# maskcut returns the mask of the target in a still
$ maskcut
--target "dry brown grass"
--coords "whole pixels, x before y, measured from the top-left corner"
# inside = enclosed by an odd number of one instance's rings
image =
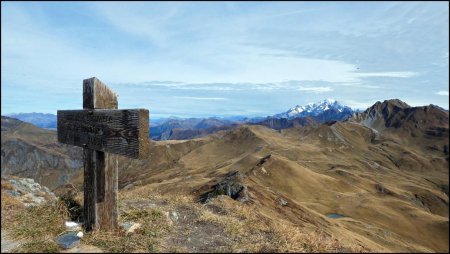
[[[13,198],[10,198],[14,201],[7,201],[10,199],[5,199],[8,195],[3,196],[2,192],[2,229],[6,229],[10,232],[9,235],[15,240],[20,240],[24,242],[17,248],[12,251],[17,252],[33,252],[37,253],[50,252],[59,252],[59,248],[53,240],[54,238],[65,231],[64,221],[67,219],[68,213],[67,208],[63,202],[58,201],[53,205],[49,204],[40,206],[24,208],[23,206],[14,206],[14,209],[3,209],[4,202],[19,202]]]
[[[135,253],[156,252],[158,244],[157,240],[145,235],[144,233],[130,234],[128,235],[123,232],[118,231],[116,232],[95,232],[86,234],[82,241],[83,243],[93,245],[98,247],[107,252],[114,253]]]
[[[140,252],[157,252],[159,243],[157,236],[158,234],[154,232],[159,232],[156,228],[145,226],[132,234],[127,234],[123,231],[107,232],[102,232],[98,231],[90,233],[85,234],[85,236],[82,240],[83,243],[96,246],[107,252],[121,253]]]
[[[161,237],[169,231],[166,219],[163,211],[156,208],[137,209],[128,207],[120,214],[119,222],[136,222],[143,225],[132,234],[126,234],[122,229],[112,232],[102,232],[98,231],[85,234],[85,236],[82,240],[84,243],[96,246],[108,252],[122,253],[139,252],[158,252]]]
[[[50,240],[32,240],[32,241],[21,244],[21,245],[12,251],[14,253],[59,253],[60,249],[56,243]]]
[[[226,196],[217,197],[210,205],[203,205],[196,202],[193,196],[174,194],[163,195],[156,193],[149,188],[143,188],[137,191],[120,193],[119,201],[121,205],[120,222],[137,222],[143,225],[132,234],[126,234],[123,229],[112,232],[101,232],[97,231],[85,234],[81,241],[85,244],[96,246],[106,252],[124,253],[163,252],[185,252],[192,251],[184,246],[170,245],[165,244],[167,237],[185,237],[185,232],[177,232],[180,221],[174,224],[169,221],[166,216],[167,211],[183,209],[183,211],[199,215],[191,223],[201,222],[195,225],[215,225],[223,229],[223,237],[233,239],[226,245],[217,247],[214,252],[365,252],[364,248],[357,246],[345,246],[337,239],[326,234],[314,233],[306,233],[302,229],[289,224],[267,218],[258,213],[258,208],[254,205],[237,202]],[[21,212],[14,214],[3,227],[11,230],[11,235],[17,239],[28,239],[29,241],[15,250],[17,252],[56,252],[60,250],[53,240],[58,235],[65,231],[64,221],[69,215],[66,204],[62,201],[58,201],[54,207],[50,205],[25,209]],[[146,208],[137,208],[128,206],[126,202],[130,200],[158,204],[156,207]],[[75,199],[81,200],[78,194]]]
[[[3,190],[3,186],[2,184],[1,197],[1,203],[2,215],[4,210],[5,211],[13,209],[19,209],[24,207],[22,203],[13,197],[12,197]]]
[[[62,202],[58,201],[55,205],[48,205],[31,207],[23,209],[19,212],[15,211],[10,213],[9,219],[2,223],[2,227],[12,230],[12,236],[17,239],[33,239],[33,240],[49,238],[53,237],[65,231],[64,222],[68,215],[67,209]]]
[[[170,194],[162,195],[157,193],[149,186],[143,186],[127,192],[122,193],[121,198],[124,199],[158,200],[166,203],[165,208],[170,210],[177,206],[183,206],[200,213],[198,220],[200,222],[213,224],[221,226],[226,234],[224,237],[229,237],[235,240],[233,244],[217,249],[217,252],[325,252],[366,252],[370,251],[362,246],[343,244],[340,240],[333,236],[322,232],[307,232],[303,229],[286,222],[266,217],[257,212],[258,208],[254,205],[245,204],[235,201],[228,197],[224,196],[220,196],[214,200],[211,204],[217,207],[223,212],[219,214],[207,205],[198,204],[194,196],[175,194]],[[185,248],[175,246],[171,246],[168,250],[172,252],[184,252],[189,251]],[[137,219],[133,213],[133,216],[127,215],[125,217]]]
[[[370,250],[361,246],[353,245],[344,245],[335,237],[323,232],[304,233],[301,228],[286,224],[276,224],[272,223],[271,227],[275,236],[274,242],[276,242],[277,252],[342,252],[369,252]]]
[[[4,190],[14,190],[14,189],[13,185],[9,182],[7,181],[3,181],[2,179],[1,185],[1,189]]]
[[[306,232],[305,229],[295,226],[290,223],[266,217],[258,213],[255,205],[242,204],[227,197],[224,197],[214,200],[214,204],[219,206],[233,213],[231,214],[222,215],[213,212],[207,209],[203,209],[201,217],[198,219],[201,221],[222,225],[228,234],[239,240],[228,249],[232,252],[335,252],[368,252],[369,250],[361,246],[344,244],[338,239],[324,232]]]

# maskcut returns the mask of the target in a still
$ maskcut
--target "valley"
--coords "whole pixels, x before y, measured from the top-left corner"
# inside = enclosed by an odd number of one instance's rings
[[[271,128],[256,124],[244,124],[197,138],[186,140],[151,141],[149,158],[142,160],[135,160],[119,157],[119,182],[120,196],[143,204],[151,194],[186,197],[196,204],[214,203],[225,198],[234,209],[247,209],[254,212],[263,221],[293,227],[300,232],[314,232],[334,237],[344,246],[357,246],[366,250],[381,252],[448,252],[449,223],[448,210],[449,204],[448,191],[449,141],[448,112],[434,106],[412,107],[398,100],[388,100],[374,104],[363,112],[354,113],[346,120],[321,123],[310,120],[310,124],[294,124],[279,129],[272,123]],[[55,132],[40,129],[28,124],[2,117],[2,174],[10,174],[32,178],[61,195],[71,190],[81,192],[83,179],[80,152],[57,143]]]

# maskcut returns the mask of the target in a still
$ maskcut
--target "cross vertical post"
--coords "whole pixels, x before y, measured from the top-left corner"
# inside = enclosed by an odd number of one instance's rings
[[[118,226],[118,212],[117,201],[118,179],[118,159],[116,155],[83,147],[85,160],[84,163],[84,207],[85,229],[89,231],[97,229],[108,230],[115,230]],[[83,109],[118,109],[117,96],[99,80],[96,77],[83,80]]]

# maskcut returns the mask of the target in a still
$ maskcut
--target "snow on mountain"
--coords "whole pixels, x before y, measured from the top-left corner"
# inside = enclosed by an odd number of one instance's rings
[[[319,117],[325,114],[329,119],[322,119],[326,121],[329,120],[336,120],[331,118],[341,119],[348,115],[351,115],[353,111],[350,107],[341,104],[337,101],[333,99],[327,99],[314,103],[310,103],[304,106],[300,106],[298,105],[294,107],[283,113],[277,114],[272,117],[277,118],[286,118],[290,119],[298,117],[307,117],[305,116]]]

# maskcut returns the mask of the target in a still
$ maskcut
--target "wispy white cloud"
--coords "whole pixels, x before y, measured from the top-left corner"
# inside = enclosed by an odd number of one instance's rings
[[[409,78],[418,75],[418,73],[416,72],[405,71],[403,72],[382,72],[364,73],[354,73],[354,76],[359,77],[382,77],[401,78]]]
[[[300,91],[304,91],[314,93],[324,93],[333,91],[334,90],[330,87],[299,87],[298,90]]]
[[[342,86],[355,87],[364,88],[377,89],[381,88],[381,86],[375,85],[365,84],[357,82],[353,82],[355,83],[336,83],[336,85]]]
[[[174,96],[174,98],[184,99],[195,100],[211,100],[215,101],[222,100],[228,100],[228,98],[216,97],[200,97],[184,96]]]
[[[445,91],[441,90],[443,91],[439,91],[435,93],[435,94],[443,96],[449,96],[449,91]]]
[[[352,108],[353,109],[359,109],[364,110],[371,106],[376,102],[374,101],[366,101],[364,102],[346,99],[341,101],[343,104],[348,106]]]
[[[24,3],[2,2],[1,42],[2,56],[2,111],[37,109],[53,110],[79,105],[82,78],[96,76],[121,93],[121,105],[149,105],[168,114],[172,111],[191,111],[202,99],[180,100],[167,109],[167,97],[179,96],[205,98],[221,98],[224,94],[233,100],[205,100],[201,103],[220,104],[216,107],[204,107],[200,109],[209,112],[226,108],[235,111],[267,107],[269,111],[298,104],[305,100],[320,100],[322,96],[332,92],[338,100],[353,99],[372,101],[379,89],[384,91],[377,98],[389,97],[436,104],[447,108],[449,91],[441,91],[448,80],[448,5],[436,3],[407,3],[403,4],[371,3],[346,3],[346,9],[323,3],[219,3],[215,4],[185,3],[81,3],[69,2],[56,5],[43,2]],[[425,88],[432,92],[426,98],[422,95]],[[235,98],[241,98],[242,104],[237,105]],[[55,98],[44,103],[42,98]],[[261,101],[274,103],[261,105]],[[27,98],[25,104],[20,98]]]

